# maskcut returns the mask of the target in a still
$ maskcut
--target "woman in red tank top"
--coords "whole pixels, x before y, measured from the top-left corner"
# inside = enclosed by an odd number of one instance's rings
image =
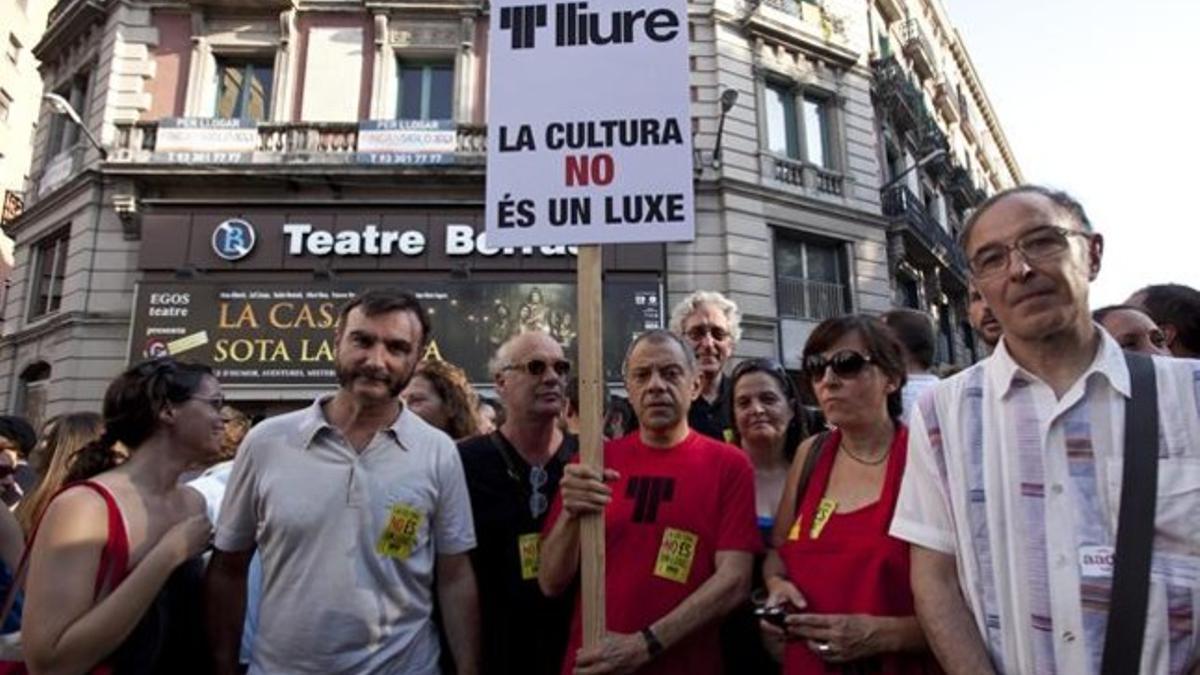
[[[876,319],[857,315],[827,320],[815,329],[804,349],[804,371],[828,421],[836,429],[804,441],[793,462],[772,535],[773,548],[764,564],[769,606],[785,607],[782,629],[764,620],[764,632],[786,635],[784,674],[875,673],[903,675],[940,672],[917,622],[909,580],[909,545],[887,535],[906,459],[907,429],[898,421],[905,367],[902,349],[888,328]]]
[[[36,672],[156,672],[164,666],[153,658],[163,651],[160,634],[146,636],[139,624],[176,568],[203,551],[212,534],[200,493],[178,484],[182,472],[217,455],[223,431],[219,410],[223,402],[219,385],[207,367],[162,359],[132,367],[109,385],[103,404],[105,431],[99,439],[81,448],[67,478],[68,485],[50,501],[31,536],[22,630],[25,663]],[[129,449],[129,458],[118,466],[117,442]],[[161,622],[146,622],[147,631],[154,634]]]

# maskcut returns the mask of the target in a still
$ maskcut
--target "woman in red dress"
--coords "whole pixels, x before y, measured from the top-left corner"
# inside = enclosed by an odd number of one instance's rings
[[[940,672],[916,619],[910,586],[908,545],[887,535],[906,460],[907,430],[899,420],[905,370],[901,348],[889,329],[875,318],[848,316],[827,320],[814,329],[803,353],[804,372],[832,430],[807,439],[798,449],[777,514],[770,551],[764,565],[769,607],[783,606],[782,627],[763,620],[763,631],[786,637],[784,674],[865,673],[903,674]]]

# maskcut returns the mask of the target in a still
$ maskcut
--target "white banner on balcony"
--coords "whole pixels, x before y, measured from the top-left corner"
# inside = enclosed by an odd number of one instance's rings
[[[251,153],[258,149],[259,137],[256,121],[247,119],[191,118],[167,118],[159,121],[156,134],[155,152],[162,153],[176,152],[243,153]]]
[[[422,165],[453,163],[457,144],[456,124],[450,120],[370,120],[359,122],[356,162],[373,164]]]
[[[687,56],[688,40],[687,6],[685,0],[612,0],[596,3],[572,2],[530,4],[528,0],[497,0],[491,10],[486,228],[489,242],[502,246],[688,241],[694,239],[693,178]]]

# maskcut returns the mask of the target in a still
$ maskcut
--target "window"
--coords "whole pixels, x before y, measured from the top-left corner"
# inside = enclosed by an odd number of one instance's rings
[[[398,119],[423,120],[448,120],[453,118],[453,96],[454,74],[453,64],[448,62],[433,62],[421,63],[400,61],[398,68],[398,97],[396,110]]]
[[[265,121],[269,119],[273,78],[273,62],[269,60],[254,60],[217,58],[217,97],[215,117],[223,119],[246,119],[258,121]]]
[[[21,386],[18,390],[18,403],[15,409],[32,424],[35,429],[40,428],[45,417],[46,397],[46,387],[49,382],[52,368],[45,361],[40,361],[26,367],[19,376]]]
[[[897,276],[897,283],[900,303],[902,306],[914,309],[920,309],[920,293],[917,280],[905,274],[901,274]]]
[[[843,245],[781,233],[777,238],[775,247],[778,306],[780,316],[784,318],[797,318],[817,321],[844,314],[847,310],[848,288],[846,281],[846,264]]]
[[[80,137],[79,128],[64,114],[52,113],[51,118],[49,142],[49,155],[53,156],[69,150],[73,147]],[[54,92],[66,100],[86,123],[87,119],[90,72],[81,72]]]
[[[806,94],[798,97],[795,90],[783,84],[768,83],[765,88],[765,100],[767,135],[767,150],[776,155],[806,162],[823,168],[833,168],[831,141],[831,117],[828,99],[816,95]]]
[[[949,307],[941,306],[939,313],[939,326],[938,335],[937,354],[936,361],[940,363],[952,363],[955,361],[954,338],[954,334],[951,321]]]
[[[68,227],[38,242],[34,248],[34,271],[32,299],[33,303],[30,309],[30,320],[59,310],[61,306],[70,232]]]
[[[9,120],[11,107],[13,100],[11,96],[4,90],[0,89],[0,122],[6,123]]]
[[[796,121],[795,98],[791,90],[776,84],[768,84],[766,88],[766,105],[768,150],[775,154],[799,160],[799,147]]]
[[[805,158],[809,163],[826,168],[832,168],[830,161],[829,124],[828,104],[826,100],[806,95],[803,99],[803,104],[805,139]]]
[[[21,43],[15,34],[10,33],[8,43],[6,47],[6,54],[9,60],[14,64],[18,64],[22,47]]]

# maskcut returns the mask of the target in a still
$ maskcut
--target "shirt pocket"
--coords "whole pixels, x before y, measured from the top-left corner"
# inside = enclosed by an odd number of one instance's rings
[[[1200,556],[1200,474],[1200,459],[1184,458],[1159,459],[1157,500],[1155,521],[1156,531],[1155,549],[1165,552]],[[1115,458],[1108,461],[1107,482],[1114,524],[1118,518],[1123,467],[1123,459]]]

